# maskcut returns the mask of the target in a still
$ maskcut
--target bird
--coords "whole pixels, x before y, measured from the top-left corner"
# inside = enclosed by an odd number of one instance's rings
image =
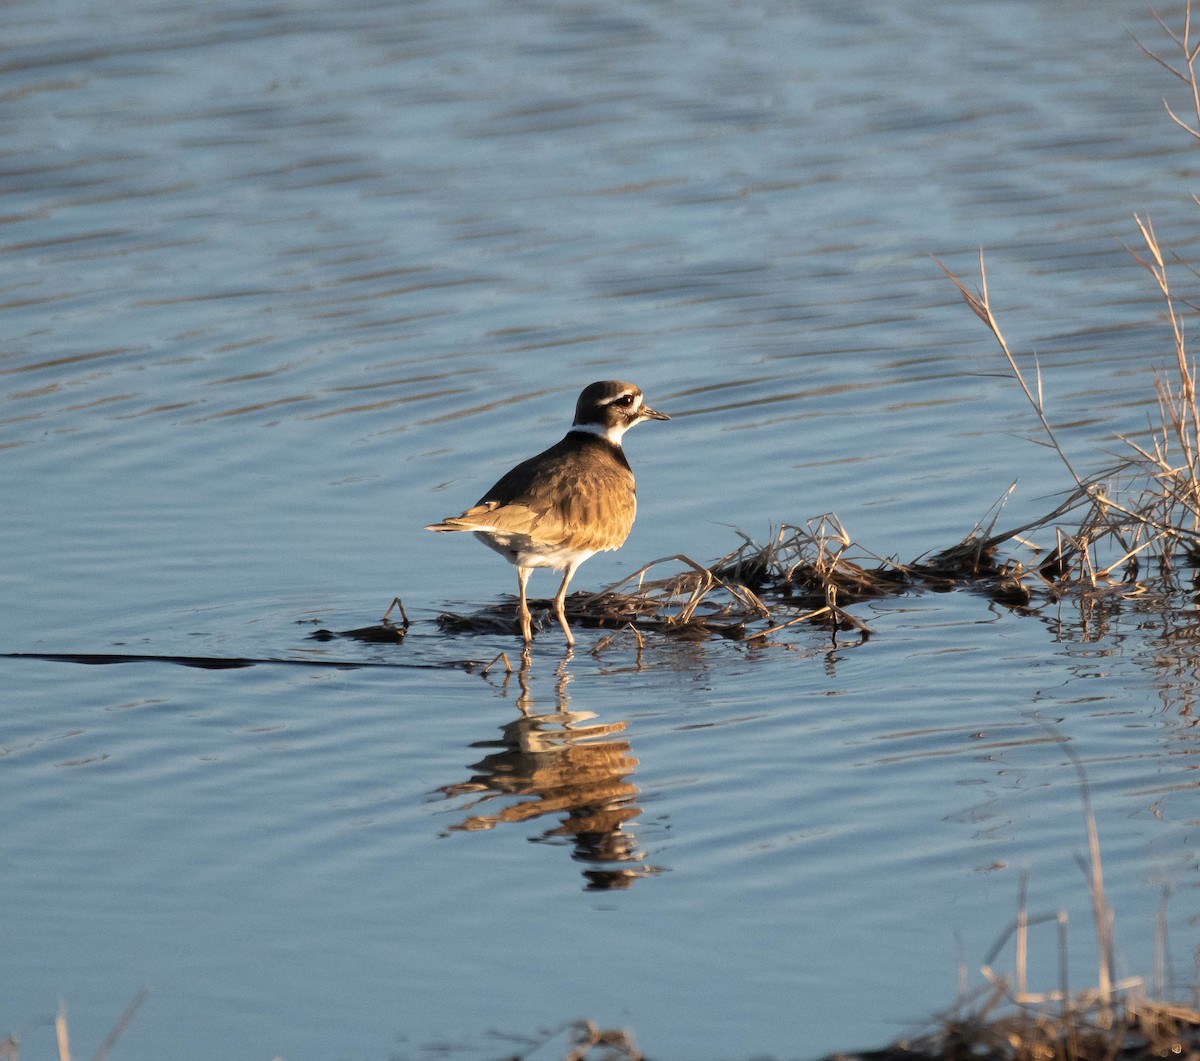
[[[611,380],[591,383],[579,394],[571,427],[561,441],[507,471],[470,509],[424,528],[436,532],[473,532],[478,539],[516,566],[519,590],[518,616],[526,648],[533,641],[526,589],[532,570],[542,567],[565,571],[554,601],[554,611],[570,648],[575,643],[564,612],[567,587],[581,564],[598,552],[618,549],[629,535],[636,513],[635,479],[622,447],[622,437],[629,428],[648,420],[670,421],[671,417],[648,406],[639,387],[627,382]]]

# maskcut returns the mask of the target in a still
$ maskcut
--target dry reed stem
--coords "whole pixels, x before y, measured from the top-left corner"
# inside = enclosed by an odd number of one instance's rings
[[[1086,770],[1073,748],[1059,740],[1077,774],[1088,841],[1088,857],[1083,866],[1088,882],[1099,958],[1096,987],[1072,993],[1067,980],[1067,913],[1031,916],[1027,909],[1028,873],[1021,874],[1017,917],[995,942],[980,968],[991,993],[961,998],[954,1011],[942,1017],[942,1030],[920,1044],[926,1056],[992,1058],[1012,1061],[1111,1061],[1118,1057],[1134,1058],[1173,1055],[1200,1056],[1200,1012],[1182,1005],[1146,999],[1141,978],[1113,979],[1113,912],[1105,896],[1099,837]],[[1028,991],[1028,932],[1032,926],[1054,922],[1058,928],[1060,984],[1058,990],[1036,993]],[[1015,982],[991,968],[999,953],[1015,937]],[[992,1012],[1004,1001],[1015,1010],[997,1018]],[[1161,904],[1159,914],[1160,935],[1165,918]],[[1160,970],[1165,947],[1160,945]]]
[[[584,1061],[591,1055],[593,1050],[597,1051],[595,1061],[646,1061],[638,1048],[631,1033],[621,1029],[601,1029],[590,1019],[582,1019],[543,1033],[524,1054],[514,1056],[510,1061],[526,1061],[550,1042],[566,1032],[568,1039],[568,1048],[560,1061]]]
[[[1170,885],[1165,885],[1156,915],[1155,956],[1155,994],[1160,998],[1164,996],[1166,989],[1166,971],[1172,964],[1168,946],[1166,912],[1168,903],[1172,890]]]
[[[979,255],[980,289],[972,293],[939,259],[933,258],[955,286],[969,307],[984,323],[994,336],[1027,400],[1036,413],[1048,440],[1045,444],[1052,447],[1079,487],[1085,485],[1061,446],[1045,414],[1045,410],[1040,367],[1034,357],[1034,368],[1036,397],[1032,392],[1000,329],[991,307],[988,293],[984,255],[982,248]]]
[[[1177,115],[1164,98],[1164,106],[1171,119],[1195,139],[1200,140],[1200,89],[1195,64],[1200,51],[1200,41],[1193,43],[1191,33],[1191,0],[1186,1],[1184,11],[1184,23],[1182,36],[1173,31],[1159,14],[1151,7],[1151,15],[1160,27],[1181,51],[1186,72],[1177,69],[1138,41],[1139,47],[1144,54],[1188,86],[1193,110],[1196,118],[1196,128],[1191,127]]]
[[[1064,743],[1063,749],[1072,763],[1078,776],[1088,838],[1088,863],[1086,867],[1092,903],[1096,937],[1099,954],[1098,965],[1098,991],[1102,1005],[1108,1005],[1110,998],[1114,957],[1114,929],[1115,915],[1105,896],[1102,864],[1097,824],[1090,796],[1090,786],[1082,764],[1072,748]]]
[[[1177,387],[1159,375],[1155,378],[1161,421],[1151,444],[1144,446],[1123,438],[1132,455],[1088,481],[1078,474],[1056,437],[1046,415],[1041,375],[1035,360],[1035,387],[1031,387],[1004,337],[990,305],[984,258],[980,253],[980,291],[972,292],[939,261],[938,263],[975,314],[986,324],[1000,346],[1012,373],[1037,416],[1046,437],[1075,482],[1075,490],[1055,512],[1015,530],[993,535],[990,528],[975,540],[979,550],[1039,526],[1045,527],[1069,511],[1086,508],[1077,531],[1069,535],[1071,548],[1080,560],[1080,577],[1090,590],[1153,544],[1164,563],[1184,542],[1189,546],[1200,540],[1200,403],[1197,399],[1196,370],[1186,353],[1184,324],[1179,305],[1170,288],[1165,257],[1150,221],[1134,216],[1145,247],[1141,253],[1129,250],[1136,261],[1152,275],[1165,304],[1171,329]],[[1099,543],[1119,549],[1117,559],[1104,565],[1094,562],[1094,549]],[[1131,498],[1123,502],[1110,494],[1119,479],[1131,480],[1124,490]],[[1195,67],[1189,64],[1189,76],[1196,76]],[[1173,450],[1181,457],[1169,459]],[[1185,35],[1190,40],[1190,22]]]
[[[843,558],[852,541],[835,516],[828,514],[810,521],[805,529],[783,523],[764,546],[737,530],[743,544],[705,568],[684,555],[661,558],[645,565],[603,592],[609,595],[634,582],[640,593],[658,603],[660,615],[665,608],[675,607],[675,615],[665,615],[666,625],[686,625],[704,621],[735,619],[742,624],[762,619],[773,625],[749,636],[760,637],[807,619],[829,618],[853,628],[864,629],[863,623],[849,616],[838,604],[839,593],[854,599],[896,591],[896,580],[880,581],[879,575]],[[800,588],[802,598],[824,603],[779,623],[761,593],[790,600]],[[669,562],[682,562],[689,570],[656,580],[646,579],[653,567]],[[723,606],[711,598],[715,590],[727,595],[730,601]],[[702,619],[697,614],[702,605],[709,611]]]
[[[505,674],[510,675],[514,672],[506,652],[500,652],[497,656],[492,659],[480,672],[481,677],[486,677],[497,662],[503,661]]]
[[[1176,393],[1161,375],[1156,382],[1162,424],[1156,446],[1157,463],[1163,471],[1169,438],[1173,437],[1182,454],[1182,462],[1170,479],[1173,486],[1184,486],[1186,497],[1179,500],[1192,512],[1194,530],[1200,517],[1200,483],[1197,476],[1198,444],[1200,437],[1200,408],[1197,404],[1195,369],[1186,352],[1184,323],[1169,285],[1164,257],[1151,223],[1135,214],[1135,219],[1147,250],[1149,259],[1131,250],[1132,257],[1153,277],[1164,301],[1171,327],[1180,390]],[[1195,71],[1189,61],[1189,71],[1195,88]]]
[[[601,638],[591,650],[590,654],[597,658],[622,635],[628,633],[634,637],[636,644],[636,652],[635,665],[637,669],[641,669],[643,665],[644,639],[642,634],[633,623],[627,623],[624,627],[612,634]]]
[[[753,637],[764,639],[786,628],[799,623],[811,621],[824,616],[833,615],[829,607],[823,607],[793,618],[762,631],[754,633]],[[859,624],[860,629],[865,629],[865,624]]]
[[[764,545],[737,530],[741,544],[707,567],[682,554],[655,559],[594,594],[577,593],[568,598],[566,610],[571,623],[628,630],[638,641],[639,664],[644,646],[643,631],[655,630],[670,636],[700,638],[719,636],[762,641],[786,629],[808,622],[870,635],[870,628],[846,609],[854,603],[929,587],[974,589],[1005,605],[1029,606],[1034,591],[1043,587],[1050,598],[1056,594],[1045,572],[1053,568],[1059,578],[1069,558],[1088,550],[1088,542],[1060,536],[1059,549],[1038,568],[1028,569],[1012,559],[1000,565],[994,557],[995,546],[1015,532],[992,534],[1004,497],[964,542],[929,558],[906,565],[882,559],[856,545],[835,515],[829,512],[800,526],[784,523],[773,529]],[[512,607],[499,602],[472,617],[444,614],[438,619],[445,629],[509,633],[514,627]],[[609,649],[618,635],[613,633],[598,641],[593,653]],[[683,565],[659,578],[651,577],[660,566]],[[531,607],[540,615],[549,602],[531,601]],[[1060,511],[1085,503],[1074,497]],[[876,566],[866,567],[860,560],[873,560]]]
[[[388,622],[392,611],[394,608],[398,609],[402,619],[402,624],[404,629],[408,629],[410,625],[410,621],[399,596],[395,596],[392,601],[387,610],[380,621],[384,623]]]
[[[65,1002],[60,998],[55,1018],[55,1030],[57,1047],[60,1061],[70,1061],[69,1033],[66,1015]]]
[[[106,1061],[112,1049],[126,1029],[149,994],[149,989],[142,986],[117,1020],[93,1056],[92,1061]],[[54,1019],[55,1040],[59,1061],[71,1061],[70,1038],[66,1007],[64,1001],[60,998]],[[0,1058],[4,1061],[17,1061],[19,1042],[16,1036],[10,1035],[0,1042]]]
[[[1029,924],[1027,907],[1029,872],[1026,868],[1020,875],[1018,893],[1018,915],[1016,927],[1016,972],[1017,982],[1016,987],[1018,996],[1024,996],[1028,991],[1027,972],[1027,941]]]
[[[684,623],[690,621],[700,603],[711,589],[719,587],[744,606],[746,610],[762,618],[770,619],[770,612],[758,596],[744,586],[736,585],[718,576],[715,571],[720,569],[720,560],[710,568],[702,566],[682,553],[653,560],[608,588],[603,592],[614,592],[622,586],[635,581],[639,590],[646,588],[645,575],[655,566],[674,561],[682,563],[691,569],[691,577],[686,573],[650,583],[666,597],[677,597],[686,592],[689,598],[674,621]]]
[[[149,988],[143,987],[136,994],[112,1028],[93,1057],[93,1061],[106,1061],[108,1055],[135,1015],[149,994]]]

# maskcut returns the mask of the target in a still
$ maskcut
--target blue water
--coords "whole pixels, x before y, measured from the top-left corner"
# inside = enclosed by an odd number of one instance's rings
[[[835,512],[865,549],[904,560],[957,542],[1016,479],[1003,524],[1046,512],[1069,482],[990,340],[932,258],[974,284],[982,245],[994,304],[1013,349],[1041,363],[1049,415],[1081,470],[1103,466],[1154,411],[1153,371],[1172,356],[1155,289],[1127,252],[1138,210],[1185,256],[1194,244],[1192,145],[1161,108],[1176,86],[1129,35],[1156,47],[1163,36],[1138,4],[845,5],[279,4],[97,3],[9,4],[0,75],[0,652],[290,660],[216,671],[153,661],[104,666],[7,657],[0,662],[5,935],[0,1023],[33,1055],[53,1049],[47,1019],[64,998],[77,1053],[93,1051],[141,984],[153,989],[119,1045],[120,1057],[507,1057],[528,1036],[577,1016],[629,1028],[651,1057],[814,1057],[907,1035],[954,999],[960,959],[974,971],[1012,918],[1026,868],[1033,912],[1070,912],[1073,984],[1094,982],[1081,792],[1065,741],[1089,777],[1123,969],[1153,977],[1155,916],[1166,884],[1172,949],[1185,982],[1195,938],[1187,896],[1195,884],[1191,634],[1147,600],[1017,615],[974,595],[915,593],[854,608],[874,633],[865,643],[794,628],[774,647],[621,639],[593,655],[602,634],[584,629],[569,661],[555,630],[538,637],[526,682],[477,666],[518,646],[511,636],[441,633],[437,614],[474,611],[515,592],[513,571],[473,541],[424,534],[422,525],[471,504],[508,466],[560,438],[580,387],[597,378],[631,378],[674,419],[628,435],[641,509],[626,547],[587,562],[575,585],[594,589],[674,553],[709,561],[775,525]],[[397,594],[415,623],[401,645],[312,640],[314,630],[371,626]],[[1058,985],[1053,939],[1034,939],[1040,987]]]

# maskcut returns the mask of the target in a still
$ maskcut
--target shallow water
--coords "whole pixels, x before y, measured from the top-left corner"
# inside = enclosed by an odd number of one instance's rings
[[[628,639],[593,657],[593,630],[565,663],[557,632],[539,637],[527,682],[462,667],[516,647],[512,637],[440,634],[436,615],[479,608],[515,591],[513,572],[470,540],[435,538],[419,528],[470,503],[510,464],[559,438],[579,388],[594,378],[633,378],[674,421],[640,427],[626,442],[639,482],[640,520],[623,550],[591,559],[575,584],[597,588],[662,555],[710,560],[775,524],[835,510],[858,542],[901,560],[955,543],[1018,477],[1005,524],[1046,512],[1069,480],[1053,455],[1029,442],[1035,423],[988,338],[930,256],[973,278],[984,245],[992,298],[1013,348],[1039,355],[1051,416],[1083,471],[1108,463],[1118,435],[1143,432],[1170,341],[1150,282],[1128,255],[1138,210],[1185,256],[1195,243],[1192,148],[1160,106],[1174,85],[1129,36],[1157,46],[1160,34],[1136,3],[944,5],[614,4],[113,4],[9,4],[0,64],[0,593],[0,651],[292,660],[218,671],[151,661],[109,666],[4,658],[0,756],[7,926],[0,1021],[37,1053],[58,997],[66,998],[77,1050],[93,1049],[141,983],[154,990],[122,1041],[123,1056],[494,1057],[518,1049],[511,1040],[578,1015],[632,1028],[651,1057],[801,1057],[883,1043],[953,1000],[960,957],[974,970],[1012,915],[1025,868],[1033,911],[1070,911],[1073,984],[1095,976],[1086,889],[1074,857],[1087,849],[1078,779],[1062,742],[1086,765],[1122,958],[1132,973],[1153,973],[1155,916],[1166,884],[1173,956],[1188,980],[1195,878],[1191,619],[1136,601],[1018,616],[971,594],[914,594],[854,609],[874,633],[864,645],[794,632],[786,649],[650,641],[640,661]],[[400,646],[313,641],[312,631],[371,625],[397,593],[416,622]],[[1045,988],[1059,981],[1048,934],[1034,943]]]

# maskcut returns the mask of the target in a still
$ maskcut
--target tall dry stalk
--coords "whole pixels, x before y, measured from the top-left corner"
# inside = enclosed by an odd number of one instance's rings
[[[1197,403],[1195,363],[1187,355],[1183,317],[1168,282],[1166,261],[1151,223],[1134,214],[1146,251],[1146,256],[1131,251],[1134,257],[1153,277],[1164,301],[1172,330],[1178,385],[1174,388],[1162,375],[1156,380],[1162,427],[1156,438],[1153,455],[1142,451],[1142,456],[1156,465],[1163,484],[1164,507],[1174,517],[1185,516],[1193,533],[1200,527],[1200,410]],[[1200,141],[1200,72],[1196,69],[1200,56],[1200,41],[1193,32],[1191,0],[1185,0],[1182,31],[1177,33],[1156,11],[1151,14],[1180,54],[1177,66],[1139,42],[1142,52],[1185,86],[1193,118],[1192,124],[1181,117],[1164,98],[1164,106],[1171,119],[1195,141]],[[1172,439],[1178,447],[1180,459],[1173,462],[1168,459]],[[1193,195],[1193,200],[1200,206],[1200,199]]]
[[[1061,746],[1072,763],[1078,778],[1088,841],[1088,858],[1086,862],[1080,859],[1080,865],[1087,875],[1092,908],[1098,955],[1097,991],[1100,1005],[1105,1008],[1111,1003],[1113,984],[1115,914],[1107,900],[1104,888],[1103,870],[1097,824],[1090,796],[1090,785],[1082,761],[1067,742]]]
[[[1046,437],[1044,444],[1053,448],[1081,490],[1086,488],[1084,482],[1077,473],[1058,440],[1046,416],[1040,367],[1034,358],[1034,383],[1036,394],[1030,387],[1016,359],[1010,350],[992,310],[988,293],[984,255],[981,248],[979,256],[980,289],[972,292],[938,258],[934,259],[958,290],[969,307],[991,331],[1007,361],[1011,371],[1040,422]]]
[[[1044,519],[1047,527],[1065,511],[1087,503],[1090,507],[1071,536],[1086,554],[1091,545],[1106,539],[1118,548],[1119,560],[1083,573],[1085,582],[1106,576],[1150,546],[1156,546],[1160,559],[1167,564],[1182,548],[1192,554],[1200,552],[1200,400],[1197,393],[1197,366],[1187,353],[1185,312],[1198,308],[1173,292],[1168,275],[1169,260],[1148,217],[1133,215],[1142,242],[1139,249],[1127,248],[1135,260],[1150,274],[1163,301],[1171,334],[1174,366],[1170,373],[1155,373],[1159,415],[1147,442],[1123,438],[1130,455],[1090,480],[1080,476],[1060,444],[1046,415],[1040,368],[1035,359],[1032,386],[1000,330],[989,299],[985,263],[980,251],[980,290],[972,291],[938,261],[969,307],[994,335],[1013,375],[1037,417],[1045,437],[1033,440],[1053,448],[1075,482],[1075,491],[1069,502]],[[1138,42],[1143,52],[1185,86],[1192,118],[1186,120],[1164,99],[1167,114],[1195,141],[1200,142],[1200,33],[1193,25],[1192,0],[1185,0],[1182,29],[1174,30],[1156,11],[1151,13],[1180,56],[1172,62]],[[1175,256],[1174,263],[1192,268]]]
[[[1190,306],[1173,293],[1168,278],[1167,259],[1149,220],[1133,215],[1145,247],[1141,252],[1127,247],[1134,259],[1151,274],[1163,299],[1171,329],[1176,383],[1156,372],[1159,421],[1146,445],[1122,436],[1131,453],[1095,477],[1085,479],[1077,471],[1059,441],[1047,416],[1040,368],[1035,357],[1032,387],[999,327],[989,299],[984,255],[980,252],[980,288],[973,292],[941,262],[937,261],[975,315],[981,319],[997,341],[1011,371],[1042,427],[1045,438],[1032,440],[1053,449],[1076,484],[1068,500],[1043,519],[1020,529],[1049,525],[1068,511],[1087,505],[1077,530],[1068,535],[1084,561],[1093,545],[1106,539],[1118,552],[1119,559],[1102,567],[1086,562],[1081,570],[1083,580],[1093,585],[1152,545],[1158,545],[1160,558],[1167,562],[1181,546],[1194,550],[1200,547],[1200,402],[1197,395],[1195,363],[1188,357],[1183,306]]]
[[[1123,560],[1136,554],[1141,546],[1128,541],[1120,519],[1124,511],[1114,504],[1100,479],[1085,479],[1078,473],[1059,440],[1047,416],[1040,366],[1034,356],[1032,388],[1004,336],[990,304],[984,256],[982,249],[979,256],[980,288],[973,292],[938,259],[934,259],[955,286],[971,310],[987,326],[999,345],[1011,372],[1037,417],[1045,437],[1033,442],[1053,449],[1075,482],[1074,490],[1052,513],[1003,535],[989,537],[986,544],[1034,529],[1049,527],[1066,513],[1086,506],[1085,515],[1079,520],[1078,529],[1068,535],[1056,526],[1060,542],[1059,555],[1064,555],[1061,540],[1064,536],[1070,540],[1070,553],[1079,557],[1079,579],[1095,588],[1099,565],[1092,562],[1092,547],[1100,540],[1112,540],[1120,549]],[[1111,478],[1124,468],[1123,464],[1103,478]]]
[[[69,1042],[69,1034],[65,1004],[60,998],[55,1020],[56,1040],[60,1061],[71,1061]]]
[[[1157,12],[1151,9],[1151,15],[1180,51],[1183,59],[1183,69],[1178,69],[1138,41],[1139,46],[1144,54],[1185,84],[1190,94],[1192,109],[1196,118],[1195,127],[1189,125],[1177,115],[1165,99],[1164,106],[1172,120],[1196,140],[1200,140],[1200,86],[1195,65],[1200,54],[1200,41],[1193,41],[1191,24],[1192,8],[1191,0],[1186,0],[1182,34],[1176,33]]]
[[[1185,338],[1185,324],[1179,302],[1173,294],[1168,280],[1166,260],[1151,223],[1134,214],[1145,248],[1145,255],[1130,249],[1132,256],[1153,277],[1163,299],[1172,333],[1177,386],[1160,373],[1155,376],[1161,422],[1154,435],[1151,451],[1125,440],[1146,464],[1161,498],[1161,503],[1153,507],[1159,523],[1194,532],[1200,527],[1200,407],[1197,402],[1195,363],[1188,357]]]

